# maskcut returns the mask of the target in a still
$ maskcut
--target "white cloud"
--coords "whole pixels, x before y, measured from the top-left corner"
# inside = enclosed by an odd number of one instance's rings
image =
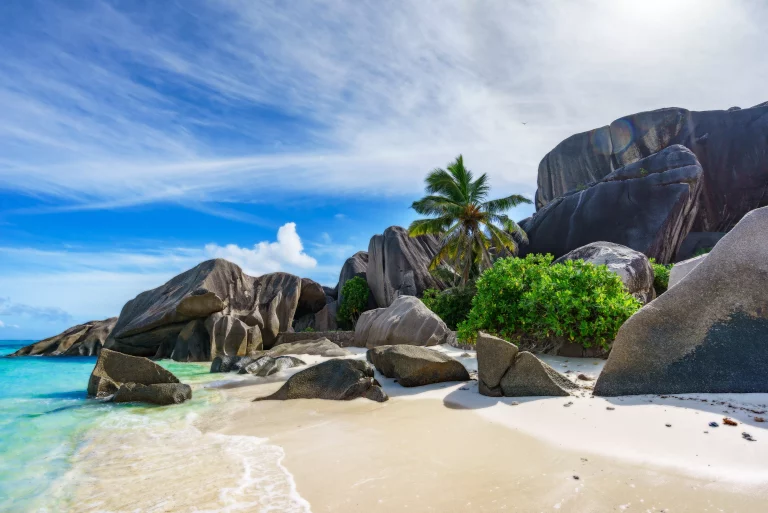
[[[252,249],[242,247],[232,244],[221,246],[214,244],[205,245],[205,253],[212,258],[223,258],[238,264],[249,274],[256,276],[263,274],[292,268],[305,269],[314,269],[317,265],[317,260],[306,254],[301,240],[296,230],[296,224],[291,222],[280,227],[277,233],[277,242],[262,241],[254,245]]]
[[[41,307],[20,303],[11,302],[9,298],[0,297],[0,315],[9,316],[20,316],[48,322],[66,322],[72,319],[70,314],[58,307]]]
[[[627,113],[673,105],[699,109],[754,105],[765,100],[768,10],[757,1],[716,2],[648,0],[641,2],[583,0],[576,2],[444,2],[392,1],[383,17],[380,2],[339,0],[254,3],[246,0],[190,1],[171,16],[169,3],[126,3],[122,12],[107,2],[93,0],[87,13],[64,4],[49,5],[36,26],[7,30],[0,44],[0,133],[5,145],[0,161],[0,180],[5,188],[57,199],[72,208],[108,208],[166,200],[200,207],[213,199],[244,199],[259,194],[268,202],[293,194],[417,194],[424,174],[462,152],[473,170],[489,172],[500,192],[533,193],[537,166],[544,153],[570,134],[599,126]],[[226,116],[221,112],[244,112],[258,107],[298,120],[282,131],[272,118]],[[212,215],[238,215],[212,209]]]

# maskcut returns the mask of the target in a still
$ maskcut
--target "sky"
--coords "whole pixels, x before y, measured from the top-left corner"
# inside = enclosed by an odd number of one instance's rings
[[[768,100],[768,6],[758,0],[570,0],[554,1],[386,0],[167,0],[3,0],[0,4],[0,339],[36,339],[53,335],[76,323],[118,315],[124,302],[208,258],[228,258],[253,275],[285,270],[333,286],[345,258],[368,247],[370,237],[391,225],[406,225],[416,217],[409,204],[421,195],[425,174],[462,154],[469,169],[490,175],[493,197],[517,192],[533,199],[539,160],[562,139],[634,112],[674,106],[702,110],[752,106]],[[531,214],[532,206],[510,212],[518,220]]]

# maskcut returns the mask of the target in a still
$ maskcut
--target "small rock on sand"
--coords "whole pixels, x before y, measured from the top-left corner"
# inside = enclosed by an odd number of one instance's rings
[[[610,411],[616,410],[615,409],[615,407],[609,406],[605,408]]]

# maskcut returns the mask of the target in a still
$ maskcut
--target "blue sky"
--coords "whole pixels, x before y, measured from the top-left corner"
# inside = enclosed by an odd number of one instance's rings
[[[344,258],[367,247],[369,238],[392,224],[406,225],[415,217],[408,207],[421,191],[424,174],[462,152],[471,170],[490,174],[494,195],[520,193],[534,197],[538,162],[549,149],[571,134],[605,124],[627,113],[668,106],[707,109],[750,106],[767,100],[766,7],[758,1],[530,2],[328,1],[192,0],[159,2],[134,0],[5,0],[0,3],[0,339],[28,339],[52,335],[74,323],[116,315],[126,300],[209,257],[227,257],[255,274],[284,269],[333,286]],[[520,220],[532,211],[524,207],[512,214]]]

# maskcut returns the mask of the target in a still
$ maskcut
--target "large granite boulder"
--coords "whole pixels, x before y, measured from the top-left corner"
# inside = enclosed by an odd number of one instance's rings
[[[507,397],[553,396],[568,396],[571,392],[579,387],[528,351],[524,351],[517,354],[513,364],[501,379],[500,388],[503,395]]]
[[[491,393],[488,391],[498,388],[502,378],[513,364],[518,352],[518,347],[510,342],[483,332],[479,332],[476,344],[476,352],[478,368],[478,380],[480,383],[480,394],[495,396],[501,395],[500,391],[496,393]]]
[[[358,360],[344,360],[334,359],[319,364],[292,375],[279,390],[270,396],[255,399],[255,401],[268,400],[307,399],[348,400],[359,398],[365,398],[379,402],[387,401],[388,397],[374,377],[374,368],[366,362]]]
[[[123,383],[118,389],[112,398],[112,402],[118,403],[131,402],[137,402],[150,403],[160,405],[180,404],[192,398],[192,391],[189,385],[177,383],[166,383],[145,385],[136,383]]]
[[[292,356],[280,356],[276,357],[266,356],[262,356],[240,370],[240,373],[247,373],[259,377],[266,377],[279,372],[283,370],[300,366],[307,365],[304,361]]]
[[[315,282],[285,273],[273,273],[254,278],[245,274],[237,265],[222,259],[208,260],[177,276],[158,288],[141,293],[124,306],[105,347],[136,356],[167,358],[175,354],[182,361],[211,358],[211,352],[237,353],[244,351],[240,337],[244,326],[246,330],[245,352],[273,346],[278,333],[290,330],[296,313],[316,313],[325,306],[325,290]],[[182,344],[194,334],[190,331],[182,335],[184,329],[193,330],[189,323],[194,320],[205,320],[210,348],[207,352],[198,346],[205,345],[201,340],[195,340],[195,351],[176,349],[177,342]],[[202,335],[200,328],[196,325],[196,335]]]
[[[439,249],[439,240],[434,236],[410,237],[405,228],[393,226],[386,229],[383,234],[372,237],[369,244],[366,278],[377,307],[387,307],[400,296],[421,296],[426,288],[445,289],[445,284],[433,277],[429,271],[429,266]]]
[[[128,383],[134,383],[143,385],[166,384],[178,384],[179,380],[170,372],[146,358],[130,356],[104,348],[101,352],[88,382],[87,392],[89,396],[102,397],[109,396],[117,392],[121,385]]]
[[[271,349],[262,353],[269,356],[292,355],[310,355],[328,357],[333,357],[348,356],[354,353],[341,347],[337,344],[324,337],[320,339],[280,344],[275,346]]]
[[[38,355],[49,356],[93,356],[98,354],[109,336],[117,321],[117,317],[99,321],[92,321],[72,327],[57,335],[24,347],[9,356],[16,356]]]
[[[690,232],[683,241],[674,260],[677,262],[685,261],[710,251],[725,234],[724,232]]]
[[[610,356],[596,384],[595,394],[606,396],[641,394],[700,393],[740,393],[767,392],[768,341],[768,208],[761,208],[746,215],[687,276],[658,298],[631,316],[620,329],[614,342]]]
[[[750,210],[768,204],[768,196],[765,191],[768,180],[768,104],[764,103],[753,108],[697,112],[679,108],[671,108],[639,113],[621,118],[607,126],[572,136],[561,143],[546,155],[540,163],[538,174],[537,208],[542,208],[555,199],[589,184],[603,179],[618,169],[676,144],[684,145],[695,154],[703,169],[703,188],[693,230],[699,232],[727,232]]]
[[[654,281],[654,272],[648,258],[642,253],[618,244],[602,241],[598,241],[576,249],[555,260],[552,264],[557,264],[569,260],[581,260],[597,265],[606,265],[608,270],[619,276],[629,292],[644,304],[655,298]]]
[[[551,253],[557,258],[575,249],[597,241],[607,241],[626,246],[664,263],[671,261],[696,218],[703,171],[694,154],[683,146],[675,145],[614,171],[597,182],[591,183],[551,201],[521,225],[528,235],[529,245],[521,249],[525,253]]]
[[[458,361],[446,355],[435,350],[422,347],[403,345],[393,345],[376,347],[367,351],[366,357],[384,376],[396,379],[401,386],[408,387],[421,386],[436,383],[454,381],[467,381],[471,378],[466,368]]]
[[[358,320],[355,329],[355,345],[359,347],[366,347],[371,348],[383,345],[392,345],[405,344],[419,346],[430,346],[446,343],[451,333],[446,324],[417,298],[412,296],[400,296],[389,307],[372,310],[363,313]]]
[[[674,264],[670,272],[668,284],[668,289],[678,283],[703,261],[707,255],[705,254]]]
[[[330,301],[321,310],[314,315],[314,329],[321,332],[338,330],[338,323],[337,318],[339,301]]]

